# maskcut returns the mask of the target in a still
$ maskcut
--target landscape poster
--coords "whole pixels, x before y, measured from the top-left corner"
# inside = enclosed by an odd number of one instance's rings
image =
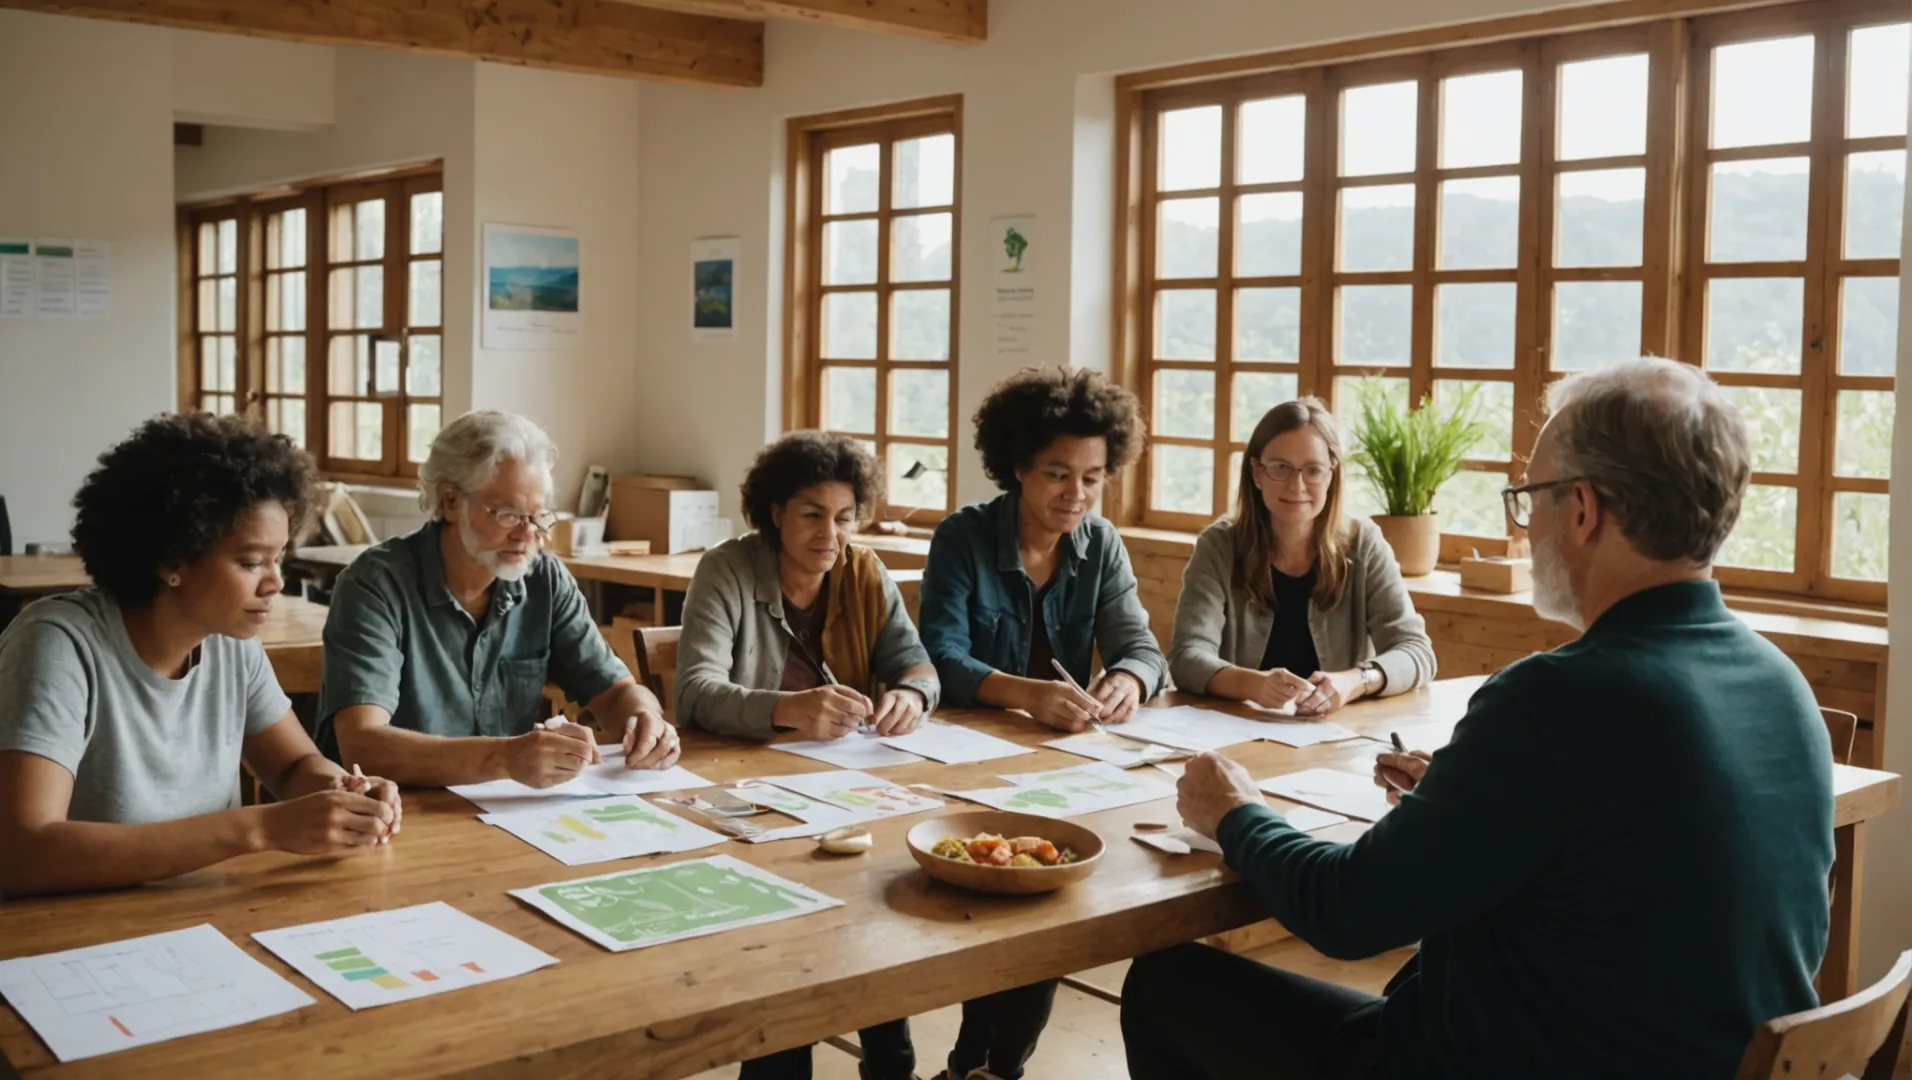
[[[573,347],[581,338],[581,278],[580,245],[576,232],[561,229],[487,223],[484,227],[484,278],[483,347],[495,349],[547,349]]]
[[[717,341],[734,339],[736,332],[734,301],[736,267],[741,249],[740,239],[735,237],[709,237],[693,241],[691,254],[692,286],[692,312],[691,329],[693,341]]]

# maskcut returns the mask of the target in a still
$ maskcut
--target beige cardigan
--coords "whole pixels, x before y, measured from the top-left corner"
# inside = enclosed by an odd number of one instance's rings
[[[1422,619],[1414,609],[1393,554],[1371,520],[1352,518],[1348,577],[1340,604],[1325,612],[1311,601],[1308,622],[1322,671],[1343,671],[1373,658],[1387,676],[1383,696],[1408,692],[1434,679],[1436,659]],[[1202,531],[1186,568],[1177,608],[1169,659],[1172,678],[1179,688],[1203,693],[1214,675],[1230,665],[1259,671],[1274,617],[1233,586],[1235,555],[1230,519],[1223,518]]]

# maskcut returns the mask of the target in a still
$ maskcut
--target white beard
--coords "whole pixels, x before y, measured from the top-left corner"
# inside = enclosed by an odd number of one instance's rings
[[[1545,539],[1534,544],[1533,552],[1533,602],[1536,613],[1546,619],[1566,624],[1577,630],[1585,630],[1579,603],[1573,592],[1570,574],[1560,549],[1560,535],[1557,529],[1550,531]]]
[[[468,509],[463,515],[459,536],[461,544],[466,553],[495,579],[510,582],[519,580],[528,572],[535,561],[538,550],[535,540],[525,559],[515,563],[504,561],[502,549],[481,550],[475,535]]]

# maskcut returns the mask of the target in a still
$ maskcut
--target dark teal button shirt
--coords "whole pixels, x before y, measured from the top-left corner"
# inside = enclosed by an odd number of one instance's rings
[[[588,701],[630,674],[605,643],[572,576],[557,557],[541,553],[523,579],[494,583],[489,610],[477,621],[457,602],[447,585],[439,547],[442,524],[433,521],[412,534],[386,540],[363,553],[338,578],[325,628],[318,745],[330,756],[338,756],[332,718],[340,709],[369,704],[389,711],[394,726],[436,736],[513,736],[526,733],[542,714],[542,689],[554,682],[574,701]]]
[[[1809,686],[1789,658],[1731,614],[1711,581],[1664,585],[1615,603],[1578,641],[1515,663],[1486,681],[1414,792],[1354,844],[1336,844],[1296,831],[1264,804],[1237,808],[1222,820],[1218,837],[1229,865],[1239,871],[1267,910],[1296,936],[1334,958],[1363,957],[1420,941],[1418,972],[1400,983],[1382,1012],[1387,1075],[1468,1080],[1729,1079],[1758,1024],[1817,1004],[1812,982],[1827,943],[1834,804],[1829,740]]]

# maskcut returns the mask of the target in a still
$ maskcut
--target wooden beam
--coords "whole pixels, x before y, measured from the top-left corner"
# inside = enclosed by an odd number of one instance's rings
[[[321,44],[383,48],[576,72],[722,86],[761,87],[763,74],[763,27],[753,22],[647,9],[611,0],[349,0],[303,0],[0,0],[0,7]]]
[[[651,7],[713,16],[810,21],[845,29],[918,38],[953,44],[980,44],[987,39],[987,0],[627,0]]]

